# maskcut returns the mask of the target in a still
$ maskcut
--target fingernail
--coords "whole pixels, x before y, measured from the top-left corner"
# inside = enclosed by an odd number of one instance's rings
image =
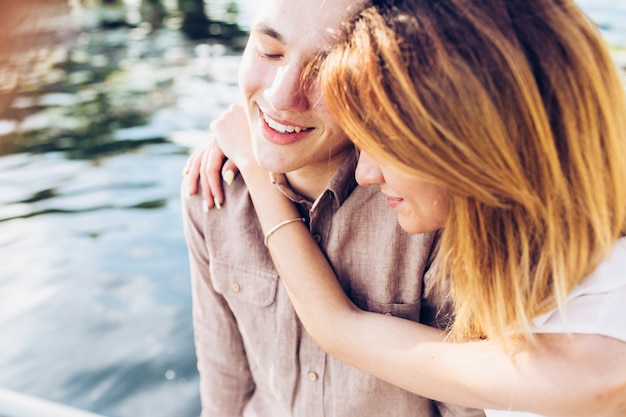
[[[185,198],[188,199],[191,197],[191,194],[188,186],[187,188],[186,186],[185,191]]]
[[[221,209],[221,205],[218,200],[216,196],[214,199],[215,206],[217,209]]]
[[[208,213],[209,209],[208,203],[207,201],[203,199],[202,202],[202,209],[204,213]]]
[[[231,185],[234,179],[234,172],[230,170],[228,170],[223,174],[223,178],[227,185]]]

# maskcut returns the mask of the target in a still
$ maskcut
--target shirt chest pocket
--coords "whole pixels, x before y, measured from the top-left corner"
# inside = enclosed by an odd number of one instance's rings
[[[419,321],[420,317],[421,299],[414,302],[406,303],[385,303],[372,300],[362,296],[355,296],[353,295],[349,298],[360,308],[367,311],[398,317],[399,317],[413,321]]]
[[[274,302],[279,278],[277,274],[271,271],[264,271],[216,259],[212,259],[210,265],[211,279],[215,290],[231,302],[242,302],[249,305],[260,307],[268,307]]]

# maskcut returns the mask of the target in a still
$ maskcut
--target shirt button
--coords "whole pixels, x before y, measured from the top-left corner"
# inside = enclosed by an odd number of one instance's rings
[[[317,234],[313,234],[313,238],[316,243],[320,243],[321,239],[321,235]]]
[[[318,377],[318,376],[315,372],[311,371],[308,374],[309,379],[312,381],[317,381]]]
[[[239,292],[241,289],[241,287],[239,283],[238,282],[234,282],[232,285],[232,288],[234,292]]]

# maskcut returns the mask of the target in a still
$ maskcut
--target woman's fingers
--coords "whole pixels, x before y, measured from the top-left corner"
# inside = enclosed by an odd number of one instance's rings
[[[222,180],[230,185],[239,171],[236,165],[226,157],[220,146],[217,136],[228,146],[238,148],[250,147],[249,131],[245,114],[240,106],[231,106],[222,116],[211,123],[209,140],[207,146],[201,149],[194,151],[187,161],[183,170],[185,176],[184,185],[188,197],[197,194],[200,188],[203,201],[203,209],[207,211],[214,207],[221,208],[225,198]],[[247,150],[246,155],[251,152]]]
[[[202,156],[203,151],[204,150],[200,149],[193,152],[188,159],[185,166],[183,170],[184,180],[183,186],[185,190],[186,196],[189,197],[197,193],[198,185],[198,181],[200,174],[200,167]]]
[[[201,176],[201,185],[203,192],[203,196],[206,200],[209,208],[215,207],[220,208],[224,200],[223,187],[221,180],[221,170],[225,162],[225,157],[212,134],[208,150],[205,154],[202,163]]]
[[[227,159],[224,164],[222,168],[222,178],[227,185],[229,185],[233,183],[235,177],[238,173],[239,171],[235,164],[231,161]]]

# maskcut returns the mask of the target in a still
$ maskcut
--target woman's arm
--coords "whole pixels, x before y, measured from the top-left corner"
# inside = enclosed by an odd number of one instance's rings
[[[323,254],[302,223],[294,222],[283,226],[269,237],[268,246],[278,271],[298,315],[310,335],[325,351],[346,362],[391,383],[423,396],[446,402],[479,408],[524,410],[549,415],[583,416],[626,415],[626,343],[600,336],[586,335],[539,335],[540,349],[509,345],[509,355],[492,342],[450,343],[445,341],[445,334],[435,329],[408,320],[362,311],[347,298]],[[297,210],[268,180],[268,174],[256,164],[248,143],[237,143],[225,139],[238,123],[241,114],[233,113],[218,121],[213,127],[222,148],[238,167],[247,184],[264,233],[284,220],[299,217]]]
[[[522,346],[510,346],[510,357],[496,344],[486,341],[467,343],[447,343],[440,331],[411,321],[363,311],[355,307],[346,296],[321,252],[303,225],[295,223],[278,231],[267,241],[277,269],[301,321],[313,339],[326,351],[339,359],[389,382],[420,395],[442,401],[477,408],[525,410],[547,415],[588,416],[610,415],[626,406],[626,344],[613,339],[591,335],[538,335],[541,349],[529,349]],[[273,188],[253,181],[249,187],[267,191],[251,194],[265,230],[284,218],[298,215],[293,211],[279,216],[276,201],[288,202],[279,194],[266,199]],[[254,176],[262,183],[264,176]]]

